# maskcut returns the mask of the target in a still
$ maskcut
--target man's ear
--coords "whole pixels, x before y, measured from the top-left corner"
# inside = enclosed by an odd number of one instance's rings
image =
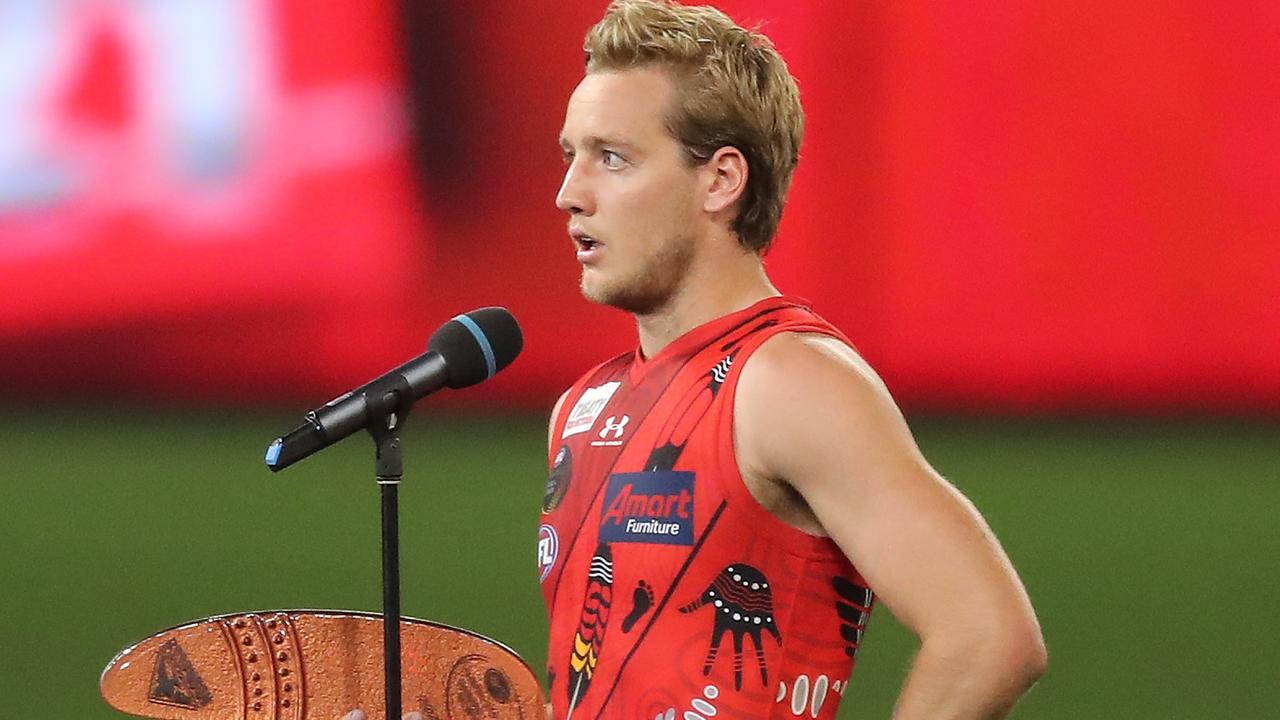
[[[747,160],[740,150],[730,145],[718,149],[703,166],[710,175],[710,183],[704,201],[704,212],[716,213],[731,207],[745,192],[749,169]]]

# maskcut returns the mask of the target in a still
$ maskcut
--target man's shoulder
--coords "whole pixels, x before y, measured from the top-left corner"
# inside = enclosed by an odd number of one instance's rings
[[[549,436],[548,440],[549,452],[554,445],[557,426],[566,410],[566,402],[572,399],[577,403],[584,401],[593,391],[598,398],[608,399],[620,384],[615,380],[611,386],[602,376],[612,374],[608,370],[614,366],[628,363],[634,355],[633,351],[616,355],[592,367],[580,376],[566,389],[560,394],[553,407],[549,421]],[[599,383],[593,385],[593,379],[599,378]]]
[[[765,476],[786,478],[794,484],[821,457],[842,457],[856,447],[864,448],[899,441],[903,428],[900,414],[884,383],[865,360],[841,338],[813,332],[786,332],[767,339],[744,365],[734,400],[734,427],[740,453],[751,467],[759,469]]]
[[[632,350],[615,355],[593,366],[578,376],[570,386],[561,395],[556,407],[560,407],[566,399],[578,393],[590,390],[597,386],[617,379],[620,371],[634,359],[636,351]]]
[[[841,338],[834,335],[811,331],[782,331],[766,339],[750,357],[742,371],[741,385],[749,391],[761,385],[766,392],[770,387],[784,392],[829,391],[841,386],[871,386],[883,389],[883,383],[867,361],[850,345]]]

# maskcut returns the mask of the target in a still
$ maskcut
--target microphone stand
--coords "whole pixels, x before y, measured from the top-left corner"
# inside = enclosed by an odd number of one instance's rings
[[[398,489],[403,473],[401,445],[399,430],[408,414],[407,403],[398,407],[370,422],[367,428],[376,445],[376,481],[381,491],[381,527],[384,637],[385,720],[398,720],[401,716],[401,685],[400,586],[398,510]]]

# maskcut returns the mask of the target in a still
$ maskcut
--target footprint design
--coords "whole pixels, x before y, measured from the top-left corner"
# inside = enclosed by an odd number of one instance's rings
[[[624,633],[629,633],[633,627],[648,611],[652,607],[654,596],[652,589],[645,580],[640,580],[633,593],[633,607],[631,611],[624,619],[621,626]]]

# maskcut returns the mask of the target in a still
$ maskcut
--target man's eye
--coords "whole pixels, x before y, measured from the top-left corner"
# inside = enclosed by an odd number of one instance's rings
[[[603,162],[606,167],[610,169],[619,169],[624,166],[625,162],[621,155],[613,151],[605,150],[603,153]]]

